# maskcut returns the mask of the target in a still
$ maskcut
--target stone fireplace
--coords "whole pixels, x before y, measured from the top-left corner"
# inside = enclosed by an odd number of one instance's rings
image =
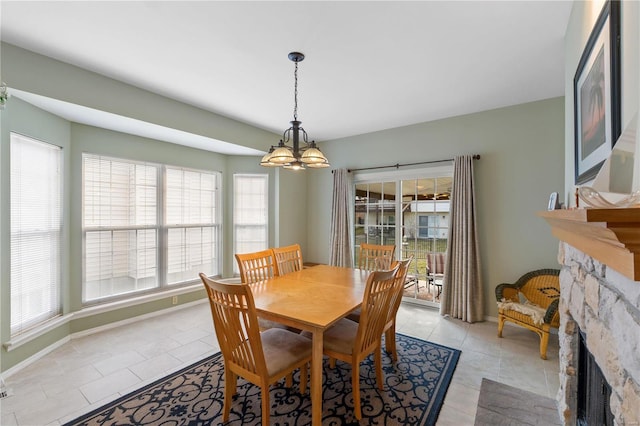
[[[568,425],[576,424],[578,392],[578,356],[579,332],[583,334],[585,345],[603,374],[604,378],[611,388],[609,406],[616,425],[640,425],[640,282],[633,280],[602,263],[565,242],[560,242],[558,260],[561,265],[560,284],[561,288],[559,341],[560,383],[557,399],[560,418]]]

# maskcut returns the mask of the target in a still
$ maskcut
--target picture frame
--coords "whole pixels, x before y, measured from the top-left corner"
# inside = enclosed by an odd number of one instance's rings
[[[621,132],[620,53],[620,2],[616,0],[607,0],[595,24],[579,62],[573,83],[574,95],[574,136],[575,184],[582,184],[594,178],[609,155]]]

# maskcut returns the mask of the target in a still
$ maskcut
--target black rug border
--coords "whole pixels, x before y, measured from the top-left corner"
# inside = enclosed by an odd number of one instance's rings
[[[399,333],[395,334],[408,339],[424,342],[437,347],[451,351],[452,355],[440,378],[440,384],[446,380],[448,383],[446,387],[440,386],[432,402],[433,410],[429,410],[428,415],[422,424],[425,425],[435,425],[442,407],[454,373],[462,351],[458,349],[453,348],[419,338]],[[113,400],[104,404],[99,407],[72,420],[64,423],[62,426],[71,426],[76,425],[99,413],[109,406],[117,405],[132,398],[133,396],[143,392],[166,381],[169,377],[179,375],[205,363],[222,358],[222,353],[220,351],[212,355],[206,357],[187,366],[166,375],[152,382]]]

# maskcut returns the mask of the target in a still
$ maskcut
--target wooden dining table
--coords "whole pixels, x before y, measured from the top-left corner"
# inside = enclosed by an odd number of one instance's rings
[[[312,336],[311,387],[312,415],[312,425],[322,425],[322,376],[323,354],[323,335],[325,330],[360,306],[362,302],[367,279],[371,271],[324,265],[318,265],[303,270],[251,284],[256,310],[260,317],[311,332]]]

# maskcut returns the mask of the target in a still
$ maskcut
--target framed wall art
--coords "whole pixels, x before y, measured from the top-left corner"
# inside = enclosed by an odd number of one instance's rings
[[[581,57],[574,79],[574,94],[575,184],[581,184],[593,179],[608,156],[621,132],[620,101],[620,1],[607,0],[597,20]]]

